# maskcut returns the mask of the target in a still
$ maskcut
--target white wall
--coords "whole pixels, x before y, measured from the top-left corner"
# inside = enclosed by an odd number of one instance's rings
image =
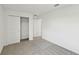
[[[7,39],[8,39],[6,43],[9,44],[20,42],[20,18],[18,17],[12,16],[8,16],[7,25],[7,31],[8,29],[7,34]]]
[[[6,21],[7,19],[6,24],[6,32],[7,34],[9,30],[12,31],[9,29],[8,28],[8,22],[9,18],[8,20],[8,15],[12,15],[19,16],[19,19],[21,15],[21,17],[29,17],[29,40],[33,40],[33,23],[32,14],[26,12],[22,12],[16,11],[6,10],[6,18],[7,16]],[[6,36],[6,44],[4,45],[12,44],[12,42],[13,40],[7,38],[10,37],[15,36],[17,34],[13,35],[12,34],[11,32],[10,34],[7,35],[11,35],[10,36]],[[18,25],[19,31],[20,29]],[[14,40],[13,44],[15,42],[16,43]],[[19,20],[20,22],[20,18]],[[19,33],[18,35],[20,35]],[[20,24],[19,23],[19,25],[20,25]],[[10,25],[9,24],[9,26],[10,26]],[[15,24],[15,26],[16,26],[16,25]],[[19,40],[20,40],[20,39],[19,38]],[[18,42],[19,42],[19,41],[18,40]]]
[[[4,45],[4,40],[5,42],[4,37],[5,37],[4,26],[5,22],[4,24],[4,17],[3,19],[4,14],[3,11],[4,13],[2,6],[0,4],[0,54]]]
[[[77,53],[79,53],[79,5],[71,5],[73,6],[69,6],[58,8],[55,10],[43,16],[42,17],[43,21],[42,26],[42,34],[43,38],[49,41],[59,45],[63,47],[73,51]]]
[[[24,39],[29,38],[29,18],[27,17],[21,17],[21,39]]]
[[[34,34],[33,32],[34,37],[38,37],[41,36],[41,27],[42,19],[34,19],[33,23],[34,21],[34,28],[33,26],[34,30]]]

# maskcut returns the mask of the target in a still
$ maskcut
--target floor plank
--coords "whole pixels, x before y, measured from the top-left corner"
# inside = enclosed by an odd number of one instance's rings
[[[39,38],[34,38],[34,40],[28,40],[24,41],[26,40],[22,41],[20,42],[22,43],[18,43],[10,45],[9,45],[5,47],[4,48],[1,54],[2,55],[77,55],[77,54],[73,52],[63,48],[55,44],[49,42],[43,39]]]

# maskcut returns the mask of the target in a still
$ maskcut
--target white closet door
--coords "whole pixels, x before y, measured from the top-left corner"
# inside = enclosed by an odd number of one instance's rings
[[[41,35],[41,24],[42,20],[40,19],[35,19],[34,22],[34,37],[40,37]]]
[[[8,38],[7,43],[10,44],[18,42],[20,42],[20,17],[12,16],[8,16]]]

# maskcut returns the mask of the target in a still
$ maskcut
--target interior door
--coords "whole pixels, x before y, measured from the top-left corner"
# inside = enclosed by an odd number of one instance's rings
[[[41,24],[42,20],[40,19],[35,19],[34,22],[34,37],[41,37],[42,36],[41,33],[42,32],[41,29]]]
[[[10,44],[18,42],[20,42],[20,17],[16,16],[8,16],[8,38],[7,43]]]

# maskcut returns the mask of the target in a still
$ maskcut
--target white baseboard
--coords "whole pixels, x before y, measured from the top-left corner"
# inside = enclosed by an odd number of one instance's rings
[[[5,46],[12,45],[13,44],[20,43],[20,40],[16,41],[11,41],[6,43]]]
[[[44,37],[42,38],[48,41],[61,47],[71,51],[77,54],[79,54],[79,53],[73,50],[63,46],[55,42],[53,42],[50,40]]]
[[[42,38],[42,36],[35,36],[32,38]]]
[[[2,51],[3,50],[3,46],[0,46],[0,55]]]

